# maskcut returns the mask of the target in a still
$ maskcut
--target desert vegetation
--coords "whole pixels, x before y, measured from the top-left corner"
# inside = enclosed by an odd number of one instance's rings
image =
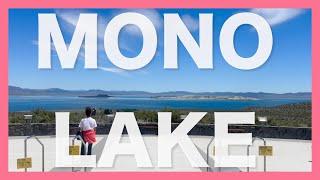
[[[267,125],[274,126],[304,127],[311,127],[311,102],[307,103],[290,104],[272,107],[255,107],[243,109],[238,111],[245,112],[256,112],[256,124],[262,124],[258,120],[259,116],[267,117],[268,121]],[[98,124],[112,123],[113,115],[117,112],[134,112],[136,118],[139,123],[155,123],[158,121],[157,112],[172,112],[172,123],[180,123],[184,118],[190,111],[198,111],[196,110],[181,110],[173,109],[151,110],[123,109],[111,110],[113,109],[97,109],[97,114],[93,117],[97,120]],[[9,123],[25,123],[24,116],[26,114],[32,114],[33,116],[32,123],[54,123],[55,119],[55,115],[53,111],[48,111],[41,109],[36,109],[30,112],[9,112]],[[70,123],[78,123],[84,116],[84,110],[76,110],[70,112]],[[205,124],[210,124],[214,123],[214,115],[215,109],[207,112],[207,115],[199,122]]]

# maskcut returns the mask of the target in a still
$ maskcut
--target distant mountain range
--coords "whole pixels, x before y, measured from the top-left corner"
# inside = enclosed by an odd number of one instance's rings
[[[228,96],[233,97],[237,96],[241,97],[257,99],[311,99],[311,92],[286,93],[280,94],[275,93],[255,92],[197,92],[179,91],[159,92],[155,93],[143,91],[108,91],[96,89],[88,90],[66,90],[57,88],[41,89],[33,89],[23,88],[15,86],[9,86],[9,95],[14,96],[83,96],[81,97],[88,96],[97,96],[103,94],[103,95],[114,96],[140,97],[167,97],[190,96]]]

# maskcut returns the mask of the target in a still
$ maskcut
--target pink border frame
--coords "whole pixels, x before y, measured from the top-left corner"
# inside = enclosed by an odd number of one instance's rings
[[[0,142],[4,143],[0,151],[0,179],[31,179],[35,180],[44,178],[50,180],[64,178],[70,178],[78,180],[92,178],[101,179],[105,178],[110,179],[155,179],[186,179],[184,180],[199,178],[203,180],[208,179],[222,178],[227,179],[241,179],[252,180],[256,179],[265,180],[272,178],[280,179],[287,178],[291,180],[297,180],[302,178],[313,179],[319,179],[320,175],[319,171],[320,165],[320,121],[317,120],[320,116],[320,61],[320,4],[318,0],[279,0],[275,1],[269,0],[258,0],[254,1],[246,0],[190,0],[186,1],[176,0],[126,0],[108,0],[104,1],[94,0],[79,0],[75,1],[69,0],[0,0],[0,20],[1,24],[0,33],[0,91],[0,128]],[[279,8],[283,7],[290,8],[312,8],[312,108],[312,129],[313,157],[312,172],[306,173],[297,172],[291,173],[220,173],[200,172],[202,173],[184,172],[171,173],[163,172],[150,172],[146,173],[138,172],[130,172],[86,173],[66,173],[60,172],[50,173],[12,173],[8,172],[8,82],[8,9],[11,8],[251,8],[249,7],[274,8]]]

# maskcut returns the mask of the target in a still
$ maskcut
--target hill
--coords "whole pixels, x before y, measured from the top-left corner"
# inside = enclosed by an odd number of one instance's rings
[[[100,94],[105,94],[111,96],[121,96],[144,97],[161,97],[163,98],[168,97],[191,96],[202,96],[233,97],[241,97],[255,99],[304,99],[311,100],[311,92],[284,93],[280,94],[275,93],[257,92],[199,92],[177,91],[159,92],[155,93],[143,91],[109,91],[97,89],[85,90],[67,90],[58,88],[40,89],[35,89],[23,88],[15,86],[9,86],[9,95],[14,96],[96,96]]]

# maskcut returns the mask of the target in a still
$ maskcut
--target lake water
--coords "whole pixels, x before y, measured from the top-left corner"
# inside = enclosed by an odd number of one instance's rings
[[[115,109],[149,109],[160,110],[166,108],[176,109],[209,110],[238,110],[249,107],[268,107],[292,103],[306,102],[310,102],[310,100],[283,99],[273,100],[247,100],[243,101],[221,100],[188,100],[164,99],[144,98],[122,97],[98,98],[69,97],[38,96],[9,96],[9,112],[26,111],[30,111],[39,108],[52,111],[63,111],[70,110],[83,109],[87,106],[98,108]]]

